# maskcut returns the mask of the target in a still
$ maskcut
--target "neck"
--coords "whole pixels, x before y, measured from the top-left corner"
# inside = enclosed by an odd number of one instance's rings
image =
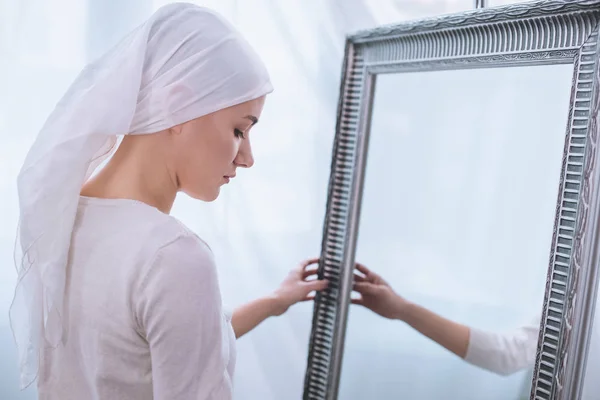
[[[123,140],[117,151],[104,168],[84,185],[80,195],[91,197],[114,199],[130,199],[140,201],[156,208],[165,213],[170,213],[178,190],[177,179],[170,172],[164,156],[164,152],[160,151],[161,134],[126,136]]]

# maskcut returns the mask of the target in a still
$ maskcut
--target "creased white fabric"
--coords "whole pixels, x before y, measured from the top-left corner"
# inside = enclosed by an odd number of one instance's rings
[[[82,197],[79,203],[68,266],[64,308],[65,342],[57,348],[43,348],[38,384],[39,400],[228,400],[232,399],[236,354],[236,339],[230,320],[223,309],[215,259],[208,245],[176,219],[138,201],[126,199],[103,199]]]
[[[506,332],[493,332],[470,328],[470,334],[469,343],[465,360],[471,364],[503,376],[507,376],[516,372],[533,367],[535,360],[538,341],[541,316],[533,319],[527,324],[513,330]]]
[[[16,261],[19,278],[10,312],[11,326],[17,343],[20,369],[20,384],[22,388],[34,381],[38,373],[40,349],[44,346],[56,347],[60,344],[64,331],[62,311],[64,306],[65,270],[69,254],[70,240],[82,185],[115,146],[117,135],[154,133],[212,112],[266,95],[273,90],[267,70],[257,55],[236,29],[219,15],[208,9],[184,3],[174,3],[161,8],[104,56],[87,66],[76,79],[43,126],[27,156],[18,178],[20,217]]]

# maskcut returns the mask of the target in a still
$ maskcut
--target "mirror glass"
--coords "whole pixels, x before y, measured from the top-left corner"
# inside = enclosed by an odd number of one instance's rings
[[[420,399],[503,400],[529,399],[529,395],[550,252],[569,109],[573,64],[387,74],[377,76],[356,255],[356,260],[381,276],[406,303],[399,303],[406,321],[385,318],[360,305],[351,305],[348,319],[339,398],[346,400]],[[451,344],[458,356],[438,343]],[[436,336],[437,342],[426,335]]]

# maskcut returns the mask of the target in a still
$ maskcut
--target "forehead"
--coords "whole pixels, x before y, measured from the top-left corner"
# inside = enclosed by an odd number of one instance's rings
[[[253,117],[248,119],[252,120],[253,119],[258,119],[262,111],[264,105],[265,97],[260,98],[256,99],[239,104],[236,108],[236,113],[245,118],[248,117]]]

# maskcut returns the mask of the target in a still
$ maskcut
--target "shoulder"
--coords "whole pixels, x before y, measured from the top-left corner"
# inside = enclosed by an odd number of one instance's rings
[[[193,316],[197,319],[209,318],[206,314],[208,309],[221,310],[221,298],[217,272],[212,253],[206,244],[194,234],[183,233],[157,248],[153,256],[142,271],[134,292],[134,306],[137,320],[140,328],[147,332],[151,327],[152,321],[164,320],[181,322],[187,320]]]
[[[147,295],[164,290],[171,290],[175,287],[186,288],[190,290],[198,290],[202,288],[206,293],[209,286],[211,294],[218,290],[217,273],[213,254],[208,244],[182,223],[169,215],[163,214],[154,216],[152,223],[148,225],[148,229],[141,231],[137,240],[139,249],[137,275],[134,279],[137,283],[138,293],[143,293]]]
[[[140,252],[140,257],[143,262],[149,268],[159,263],[176,264],[184,266],[199,260],[212,263],[213,258],[212,251],[207,243],[180,221],[169,215],[158,212],[146,215],[146,229],[139,230],[138,244],[138,248]]]
[[[114,248],[121,244],[124,251],[135,257],[139,263],[144,263],[155,254],[157,250],[176,241],[178,238],[190,236],[195,238],[208,249],[208,245],[179,220],[168,214],[163,213],[156,208],[140,201],[129,199],[106,199],[83,197],[80,200],[75,230],[81,238],[94,237],[99,235],[105,236]]]
[[[214,259],[213,254],[208,245],[195,234],[190,232],[183,231],[176,234],[156,248],[153,256],[150,261],[149,269],[154,269],[158,268],[172,270],[178,270],[182,272],[187,269],[195,270],[200,269],[204,270],[213,268],[214,264]]]

